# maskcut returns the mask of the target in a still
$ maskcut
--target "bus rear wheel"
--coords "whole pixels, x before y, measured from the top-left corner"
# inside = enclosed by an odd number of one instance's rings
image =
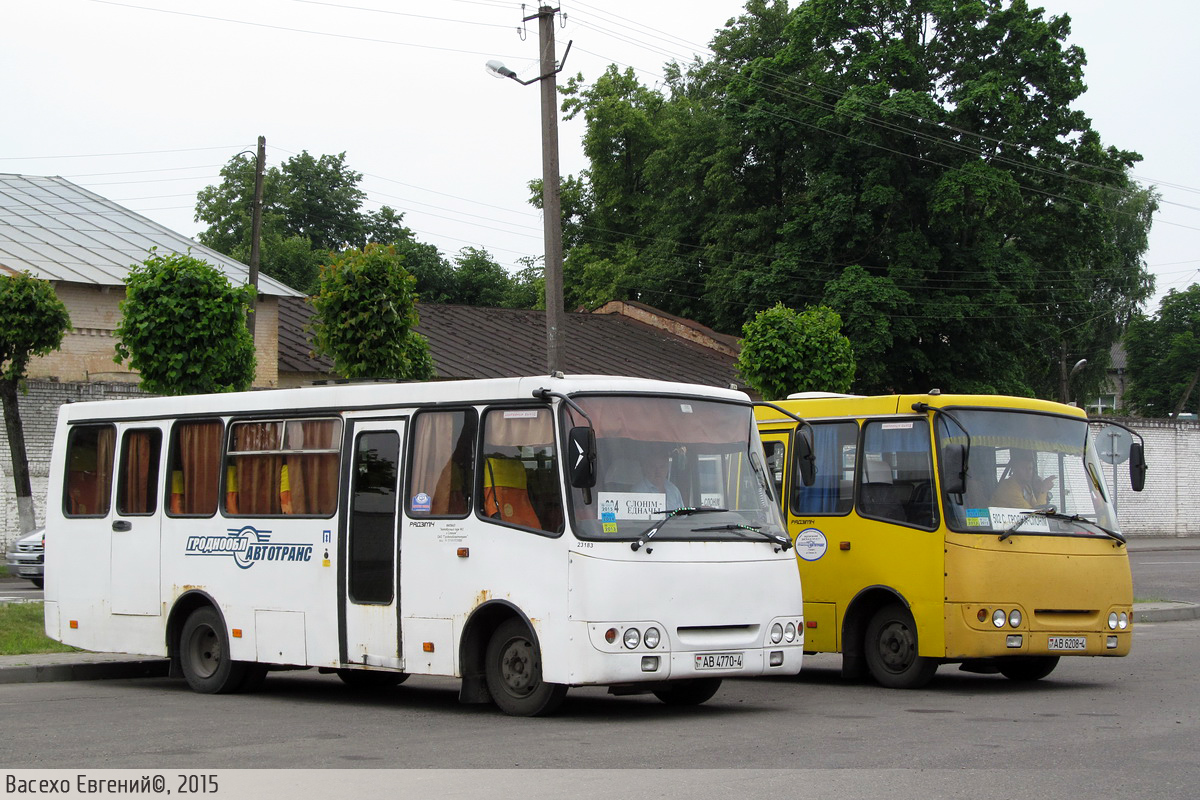
[[[488,689],[495,703],[504,713],[514,716],[540,716],[552,713],[558,708],[566,694],[567,686],[548,683],[542,680],[541,658],[540,651],[527,626],[520,620],[514,618],[505,621],[496,629],[489,642],[486,653],[485,676]]]
[[[220,615],[210,605],[192,611],[182,627],[179,644],[180,662],[184,676],[191,689],[197,692],[213,694],[235,692],[242,688],[246,677],[248,665],[244,662],[233,661],[229,654],[229,640]]]
[[[1031,682],[1047,677],[1055,668],[1060,660],[1058,656],[1003,657],[997,664],[1000,673],[1011,680],[1021,682]]]
[[[718,678],[705,678],[673,681],[664,688],[652,691],[654,695],[665,704],[675,706],[689,706],[702,704],[713,697],[721,686],[722,680]]]
[[[918,642],[916,625],[910,612],[900,604],[894,603],[885,606],[875,613],[867,627],[864,645],[866,661],[872,677],[879,683],[888,688],[911,689],[919,688],[929,683],[938,667],[938,661],[918,655]]]

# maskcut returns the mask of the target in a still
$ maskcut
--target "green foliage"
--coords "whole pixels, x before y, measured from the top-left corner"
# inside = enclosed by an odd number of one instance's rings
[[[315,312],[313,321],[316,349],[334,360],[335,371],[347,378],[380,378],[402,380],[420,380],[436,377],[425,340],[414,329],[417,323],[415,280],[403,267],[403,260],[394,247],[370,244],[362,250],[349,250],[322,268],[318,291],[311,299]]]
[[[0,380],[19,382],[23,380],[31,358],[44,356],[60,348],[64,332],[70,327],[70,319],[66,308],[56,295],[53,286],[47,281],[36,278],[27,272],[12,274],[0,274]]]
[[[1067,43],[1071,22],[1019,1],[813,0],[790,5],[782,0],[749,0],[743,14],[714,36],[711,61],[671,66],[661,91],[639,86],[633,73],[611,67],[590,86],[577,77],[565,87],[564,112],[585,118],[588,168],[564,205],[565,281],[568,300],[593,307],[612,299],[637,299],[733,333],[762,308],[824,304],[841,313],[858,358],[858,391],[998,391],[1058,398],[1064,391],[1062,366],[1087,357],[1089,367],[1070,384],[1076,394],[1092,394],[1103,378],[1106,353],[1153,286],[1142,260],[1157,199],[1128,176],[1140,155],[1106,145],[1074,104],[1084,90],[1084,52]]]
[[[141,265],[134,265],[125,280],[126,296],[120,305],[122,316],[117,328],[116,363],[129,362],[130,367],[140,373],[142,387],[153,394],[174,395],[237,391],[249,389],[255,372],[255,347],[244,320],[254,291],[248,286],[234,287],[218,269],[188,254],[160,255],[152,248],[149,256]]]
[[[824,306],[810,307],[799,313],[779,303],[761,312],[743,326],[743,339],[737,367],[748,384],[767,400],[779,399],[796,392],[811,391],[848,392],[855,370],[854,351],[849,339],[841,333],[841,319],[837,313]]]
[[[1200,284],[1194,284],[1184,291],[1171,290],[1161,301],[1158,313],[1153,317],[1139,315],[1132,320],[1124,340],[1131,382],[1125,400],[1141,415],[1156,417],[1174,416],[1183,411],[1200,412],[1200,394],[1195,389],[1200,370]]]

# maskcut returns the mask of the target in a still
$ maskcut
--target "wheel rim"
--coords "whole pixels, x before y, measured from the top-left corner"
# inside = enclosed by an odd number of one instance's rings
[[[536,688],[536,679],[534,673],[533,646],[529,640],[522,638],[514,638],[506,642],[500,653],[499,672],[503,688],[513,697],[526,697]]]
[[[214,629],[207,625],[200,625],[193,632],[190,639],[187,654],[192,673],[201,678],[210,678],[218,669],[222,660],[221,642]]]
[[[884,625],[880,631],[877,644],[881,663],[889,672],[900,673],[911,667],[916,657],[916,642],[914,634],[909,627],[901,622],[893,620]]]

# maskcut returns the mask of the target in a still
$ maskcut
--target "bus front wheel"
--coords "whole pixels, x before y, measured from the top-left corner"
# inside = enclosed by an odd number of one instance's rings
[[[1059,656],[1029,656],[1027,657],[1014,657],[1001,659],[997,665],[1001,674],[1011,680],[1021,682],[1029,682],[1039,680],[1049,675],[1055,668],[1059,661]]]
[[[918,655],[918,642],[916,625],[910,612],[900,604],[894,603],[885,606],[875,613],[867,627],[864,644],[865,656],[872,677],[879,683],[888,688],[913,689],[925,686],[932,678],[938,666],[938,661]]]
[[[553,713],[565,697],[567,686],[548,683],[542,680],[541,657],[539,649],[526,625],[520,620],[514,618],[505,621],[496,629],[489,642],[486,653],[485,677],[488,689],[495,703],[504,713],[514,716],[540,716]]]
[[[222,619],[214,608],[206,606],[197,609],[188,616],[181,631],[179,647],[182,671],[189,686],[196,692],[213,694],[237,692],[242,686],[246,677],[247,663],[233,661],[229,654],[229,641]]]

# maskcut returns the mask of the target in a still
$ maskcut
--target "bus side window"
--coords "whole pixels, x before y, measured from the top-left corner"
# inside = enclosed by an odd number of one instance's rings
[[[819,515],[847,515],[853,505],[853,479],[857,457],[858,426],[856,422],[813,423],[815,467],[815,479],[812,486],[804,486],[802,481],[793,478],[791,484],[791,514],[796,516]],[[792,475],[798,477],[799,471],[793,463]]]
[[[923,419],[870,420],[863,426],[863,465],[858,499],[860,512],[863,516],[926,528],[936,527],[937,523],[932,488],[932,465],[930,435],[927,421]]]
[[[480,466],[480,512],[483,516],[500,522],[552,533],[562,532],[564,522],[551,411],[544,408],[532,409],[497,409],[489,411],[484,418],[483,453]]]
[[[64,513],[70,517],[102,517],[107,515],[110,507],[115,441],[115,428],[110,425],[88,425],[75,427],[71,432],[68,447]]]
[[[171,435],[168,513],[172,516],[212,516],[217,509],[224,426],[220,420],[202,420],[176,423]]]
[[[476,419],[474,410],[418,412],[412,425],[408,494],[406,505],[409,517],[442,517],[461,518],[466,516],[471,506],[471,490],[474,484],[474,449]]]
[[[337,419],[290,419],[233,423],[225,472],[225,512],[230,515],[276,516],[284,515],[330,516],[336,511],[338,500],[338,471],[341,442],[341,421]]]
[[[119,472],[118,493],[118,513],[125,515],[142,515],[155,513],[157,506],[157,495],[162,434],[158,428],[148,429],[126,430],[123,438]]]
[[[786,444],[782,441],[764,441],[763,443],[768,469],[768,473],[774,487],[777,501],[782,509],[784,492],[783,494],[784,466],[786,462]]]

